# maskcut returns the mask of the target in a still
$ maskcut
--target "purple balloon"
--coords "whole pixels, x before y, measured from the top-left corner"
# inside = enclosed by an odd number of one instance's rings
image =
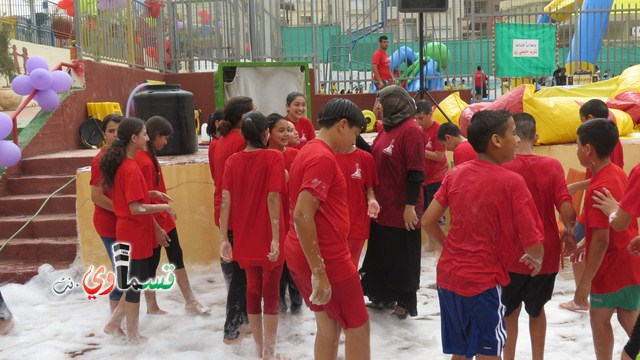
[[[41,90],[46,90],[50,88],[53,80],[51,74],[48,70],[42,69],[36,69],[30,72],[29,79],[29,84],[36,89]]]
[[[58,93],[64,92],[70,89],[72,85],[72,80],[71,76],[67,73],[58,69],[57,71],[51,72],[52,81],[50,89]]]
[[[9,167],[15,165],[20,161],[21,157],[21,152],[20,148],[11,141],[3,140],[0,143],[0,166]]]
[[[43,90],[38,92],[34,98],[39,104],[42,109],[46,111],[53,111],[59,106],[60,100],[58,95],[55,91],[51,89],[46,89],[48,90]]]
[[[9,116],[5,113],[0,113],[0,139],[4,139],[12,132],[13,126],[13,122]]]
[[[11,82],[11,86],[14,92],[19,95],[26,96],[32,93],[34,89],[30,84],[30,80],[29,76],[25,75],[19,75]]]
[[[177,23],[177,27],[180,31],[181,30],[184,28],[184,23],[180,21],[178,21]]]
[[[30,56],[27,60],[26,65],[26,69],[28,74],[31,74],[34,70],[39,69],[44,69],[48,71],[49,67],[47,62],[43,57],[37,56]]]

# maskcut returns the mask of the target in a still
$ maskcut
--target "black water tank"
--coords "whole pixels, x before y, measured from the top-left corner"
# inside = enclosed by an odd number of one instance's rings
[[[181,89],[180,85],[175,84],[171,85],[149,85],[142,91],[134,96],[134,106],[136,117],[146,120],[153,116],[161,116],[167,119],[171,124],[173,128],[173,133],[164,149],[158,152],[158,155],[178,155],[195,153],[197,150],[197,144],[196,125],[194,115],[194,98],[192,93]]]

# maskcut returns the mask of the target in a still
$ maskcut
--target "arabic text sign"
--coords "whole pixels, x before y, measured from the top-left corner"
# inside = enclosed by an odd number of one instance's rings
[[[513,39],[513,57],[539,57],[539,39]]]

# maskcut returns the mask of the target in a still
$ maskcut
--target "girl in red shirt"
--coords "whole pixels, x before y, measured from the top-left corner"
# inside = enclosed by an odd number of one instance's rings
[[[214,180],[215,190],[214,196],[215,224],[220,227],[220,208],[222,200],[222,186],[225,163],[230,156],[241,151],[246,147],[246,143],[240,131],[242,125],[241,121],[243,115],[255,109],[255,105],[251,97],[239,96],[230,99],[225,106],[223,114],[223,119],[218,126],[221,136],[216,146],[214,157],[215,176]],[[228,288],[226,311],[226,318],[224,328],[224,336],[223,340],[225,344],[232,344],[240,339],[241,328],[248,323],[246,308],[246,277],[245,272],[235,260],[221,266],[228,266],[231,273],[231,279]],[[229,226],[227,237],[233,246],[233,227]]]
[[[93,159],[91,165],[91,178],[90,182],[91,190],[91,199],[94,204],[94,213],[93,220],[94,226],[104,245],[113,269],[115,272],[112,247],[116,240],[116,217],[113,211],[113,204],[111,198],[111,192],[106,190],[102,185],[102,174],[100,170],[100,161],[108,148],[113,143],[117,137],[117,129],[123,117],[117,114],[111,114],[106,116],[102,122],[102,132],[105,140],[105,144],[97,155]],[[109,294],[111,313],[116,308],[123,293],[116,287]]]
[[[149,139],[146,146],[146,151],[138,151],[135,158],[149,188],[163,193],[167,192],[161,168],[155,153],[165,147],[173,131],[170,122],[162,116],[152,116],[146,123]],[[162,235],[169,237],[169,246],[165,247],[166,254],[169,262],[175,266],[174,273],[179,287],[185,300],[185,310],[189,313],[200,315],[208,313],[209,309],[202,306],[197,300],[190,285],[189,279],[184,265],[183,254],[180,244],[176,227],[176,214],[172,210],[154,214],[155,220],[162,229]],[[154,249],[154,271],[150,274],[154,277],[160,258],[160,246]],[[159,199],[152,199],[152,203],[161,204],[166,204],[166,201]]]
[[[244,151],[230,156],[225,165],[222,188],[223,200],[220,219],[221,243],[220,253],[227,262],[234,258],[246,272],[247,284],[247,311],[253,335],[258,348],[258,354],[264,359],[274,359],[278,320],[279,282],[283,265],[284,224],[279,221],[283,217],[280,196],[286,187],[284,158],[280,151],[267,148],[269,133],[267,120],[260,112],[253,111],[243,115],[242,132],[248,144]],[[227,237],[227,233],[230,217],[233,225],[235,241],[233,249]],[[264,299],[264,311],[261,305]]]
[[[171,210],[168,204],[150,204],[150,193],[143,176],[134,159],[136,152],[143,149],[148,139],[144,122],[136,118],[125,118],[118,127],[118,134],[117,138],[105,153],[100,163],[100,169],[103,174],[103,185],[112,192],[113,208],[117,218],[116,229],[116,241],[131,244],[128,277],[137,279],[139,283],[144,283],[150,278],[153,247],[158,241],[162,246],[167,246],[166,239],[157,237],[152,214]],[[147,338],[140,335],[138,330],[140,290],[129,287],[126,291],[125,301],[119,303],[104,331],[109,334],[116,334],[122,320],[126,315],[127,340],[131,343],[139,343],[146,342]],[[165,200],[169,199],[166,195],[155,192],[153,194]]]
[[[299,134],[296,129],[294,124],[290,121],[287,121],[288,125],[287,130],[289,134],[289,138],[287,146],[295,148],[297,148],[300,143]]]
[[[292,137],[291,133],[296,131],[293,125],[279,114],[274,113],[267,116],[267,120],[269,128],[269,148],[281,151],[284,156],[287,181],[288,183],[288,175],[292,164],[299,151],[298,149],[288,146]],[[299,314],[302,304],[302,298],[295,284],[285,263],[283,269],[282,276],[280,282],[280,312],[285,312],[289,309],[286,300],[286,292],[288,287],[291,306],[291,314]],[[282,195],[281,199],[284,215],[283,222],[285,229],[285,234],[289,230],[289,196],[287,187]]]
[[[292,92],[287,95],[286,102],[286,109],[287,113],[286,118],[294,124],[296,130],[299,134],[299,138],[300,144],[296,147],[299,149],[301,148],[316,137],[315,130],[311,120],[305,117],[307,110],[307,103],[305,95],[299,92]]]

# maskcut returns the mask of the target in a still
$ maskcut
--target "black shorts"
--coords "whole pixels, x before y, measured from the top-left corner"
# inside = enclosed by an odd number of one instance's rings
[[[557,273],[547,274],[543,274],[532,277],[527,274],[521,274],[509,272],[511,280],[509,284],[503,287],[502,297],[502,301],[506,309],[506,316],[510,315],[524,302],[526,312],[532,317],[538,317],[544,306],[551,298],[554,288],[555,280]]]

